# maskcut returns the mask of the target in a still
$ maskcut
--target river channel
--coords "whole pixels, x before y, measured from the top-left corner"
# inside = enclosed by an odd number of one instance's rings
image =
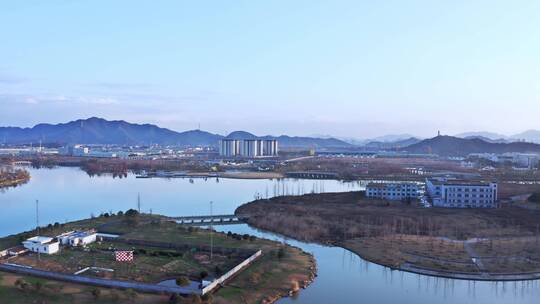
[[[360,190],[365,183],[359,182],[346,183],[328,180],[256,180],[234,179],[138,179],[131,174],[124,178],[114,178],[108,175],[91,177],[77,168],[57,168],[53,169],[29,169],[32,177],[29,183],[0,192],[0,237],[34,228],[36,224],[35,200],[39,200],[39,220],[41,225],[76,220],[106,212],[115,212],[138,207],[136,198],[140,195],[141,211],[157,213],[172,216],[195,215],[205,215],[210,213],[210,201],[213,201],[213,214],[230,214],[240,205],[257,197],[270,197],[280,194],[300,194],[312,192],[330,192]],[[412,303],[473,303],[477,304],[520,303],[540,303],[540,281],[508,282],[479,282],[438,278],[396,271],[368,262],[345,249],[301,242],[252,228],[247,225],[231,225],[227,226],[216,226],[217,230],[252,234],[257,236],[286,242],[314,255],[318,265],[318,276],[314,283],[294,297],[282,299],[279,303],[375,303],[379,304]]]

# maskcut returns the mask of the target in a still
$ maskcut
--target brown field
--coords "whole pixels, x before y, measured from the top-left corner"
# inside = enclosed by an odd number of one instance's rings
[[[462,272],[480,272],[472,261],[473,254],[486,259],[484,271],[495,273],[534,271],[540,271],[540,212],[512,206],[495,209],[462,209],[424,208],[399,202],[365,199],[362,192],[344,193],[311,194],[298,197],[280,197],[268,200],[258,200],[239,207],[236,213],[250,215],[249,221],[251,225],[305,241],[334,244],[348,248],[369,260],[396,268],[406,262],[421,267],[439,270]],[[464,242],[476,238],[490,238],[490,242]]]

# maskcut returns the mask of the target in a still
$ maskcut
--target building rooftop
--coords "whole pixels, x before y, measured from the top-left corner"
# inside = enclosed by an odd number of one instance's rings
[[[53,238],[49,237],[41,236],[35,236],[26,240],[26,241],[35,243],[44,244],[49,243],[53,241]]]
[[[83,238],[90,235],[96,234],[96,230],[92,229],[91,230],[81,231],[70,231],[57,236],[58,238],[62,237],[79,238]]]
[[[389,187],[409,186],[413,186],[412,185],[416,186],[416,184],[412,183],[399,182],[385,183],[379,183],[371,182],[365,187],[368,188],[377,188],[381,189]]]
[[[444,185],[465,186],[490,186],[492,182],[473,181],[469,180],[445,180],[429,179],[430,182],[435,185]]]
[[[28,249],[22,245],[17,245],[19,246],[12,247],[8,249],[7,250],[11,252],[17,253],[25,251],[29,250]]]

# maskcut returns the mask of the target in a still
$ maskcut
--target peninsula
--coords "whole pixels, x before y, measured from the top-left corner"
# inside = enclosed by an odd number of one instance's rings
[[[57,223],[0,239],[0,293],[8,294],[13,303],[41,301],[60,302],[93,303],[99,298],[100,302],[131,303],[207,303],[271,303],[283,296],[287,296],[308,285],[315,275],[315,263],[313,257],[297,248],[276,242],[234,233],[223,233],[178,223],[172,218],[159,215],[141,214],[131,209],[124,213],[112,214],[106,213],[94,218],[61,224]]]
[[[278,197],[266,200],[257,200],[239,207],[236,211],[237,215],[248,216],[250,225],[304,241],[317,242],[347,248],[369,261],[395,269],[435,276],[461,279],[482,280],[511,280],[540,279],[540,211],[511,206],[492,209],[425,208],[408,203],[366,198],[364,192],[328,193]]]

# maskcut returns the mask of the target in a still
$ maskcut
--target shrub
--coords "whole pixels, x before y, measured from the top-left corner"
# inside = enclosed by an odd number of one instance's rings
[[[212,303],[213,301],[213,295],[209,293],[206,294],[202,296],[202,300],[206,303]]]
[[[126,211],[125,215],[131,217],[133,217],[139,215],[139,212],[137,210],[133,209],[130,209]]]
[[[205,271],[201,271],[200,274],[200,279],[202,280],[206,278],[207,276],[208,278],[208,273]]]
[[[42,282],[38,281],[33,284],[34,285],[34,289],[38,292],[42,290],[43,284]]]
[[[180,286],[186,286],[190,285],[190,281],[186,276],[182,276],[176,279],[176,284]]]
[[[221,276],[223,274],[223,270],[218,266],[215,266],[215,267],[214,271],[216,275]]]
[[[98,299],[99,298],[101,294],[101,290],[97,288],[93,288],[91,292],[93,297],[96,299]]]
[[[281,248],[279,248],[277,255],[278,258],[281,259],[285,257],[285,251],[282,246]]]
[[[202,302],[202,300],[200,296],[195,294],[192,294],[190,298],[191,298],[191,303],[196,304],[201,304]]]

